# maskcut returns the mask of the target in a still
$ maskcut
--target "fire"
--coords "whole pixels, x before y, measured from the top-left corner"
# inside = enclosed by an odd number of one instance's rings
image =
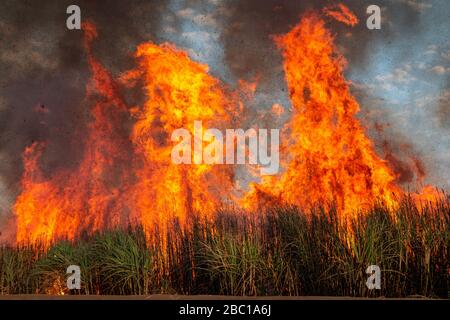
[[[284,129],[286,143],[282,149],[282,158],[287,159],[285,172],[279,177],[265,178],[261,184],[254,184],[244,203],[248,208],[262,202],[277,202],[294,204],[307,210],[319,205],[335,204],[339,212],[346,216],[352,216],[360,210],[370,209],[378,200],[383,200],[390,206],[396,205],[395,194],[400,190],[395,184],[395,175],[389,167],[387,162],[378,157],[370,140],[364,133],[364,129],[355,116],[359,110],[359,105],[350,92],[348,83],[344,77],[343,72],[346,62],[342,56],[337,53],[331,33],[325,26],[325,22],[317,14],[311,13],[303,18],[289,33],[275,38],[284,58],[284,68],[294,114]],[[344,11],[346,17],[352,21],[350,14]]]
[[[89,23],[83,26],[85,34],[84,44],[92,74],[92,81],[87,88],[87,96],[101,95],[91,110],[92,119],[87,136],[82,159],[77,169],[64,169],[56,171],[49,177],[45,177],[38,164],[45,147],[44,144],[35,143],[26,149],[23,156],[24,172],[22,179],[22,191],[13,207],[17,220],[17,242],[42,241],[45,245],[58,238],[74,239],[84,231],[91,232],[140,222],[149,234],[158,224],[164,226],[175,216],[185,225],[188,216],[197,211],[209,214],[223,201],[231,186],[231,170],[208,165],[185,166],[175,165],[171,162],[170,152],[172,145],[170,133],[177,128],[187,128],[192,131],[193,120],[203,120],[204,124],[213,123],[219,125],[228,119],[230,103],[218,80],[209,75],[207,66],[192,62],[185,53],[168,44],[159,46],[147,43],[139,46],[136,55],[140,62],[140,68],[127,74],[124,78],[142,77],[147,99],[141,111],[129,110],[118,93],[118,84],[93,56],[91,50],[91,43],[97,35],[95,27]],[[138,118],[133,127],[129,142],[123,123],[129,119],[130,113]]]
[[[412,198],[414,202],[420,208],[424,209],[427,205],[435,203],[439,200],[445,200],[445,195],[444,193],[439,191],[436,187],[430,185],[426,185],[428,186],[423,187],[420,193],[412,193]]]
[[[188,129],[195,138],[193,123],[200,120],[205,127],[220,128],[230,127],[244,107],[238,97],[254,94],[256,84],[240,83],[239,93],[230,92],[215,78],[208,73],[208,66],[192,61],[185,52],[168,43],[160,45],[145,42],[137,48],[136,57],[139,67],[126,73],[117,81],[93,56],[91,43],[98,36],[94,25],[86,22],[84,28],[84,44],[92,77],[86,88],[88,101],[95,101],[90,110],[91,118],[83,145],[82,155],[77,167],[58,169],[48,175],[39,167],[46,143],[35,143],[25,149],[23,156],[24,172],[21,181],[21,191],[13,207],[17,224],[17,242],[42,242],[47,245],[58,238],[74,239],[82,233],[141,223],[148,236],[159,227],[168,228],[175,218],[185,227],[194,213],[199,212],[208,217],[225,201],[233,197],[233,167],[222,165],[176,165],[171,160],[172,142],[171,133],[180,128]],[[264,177],[260,184],[252,183],[250,191],[239,201],[245,208],[254,208],[265,204],[293,204],[307,210],[319,205],[327,206],[334,204],[342,218],[348,218],[375,205],[378,200],[392,208],[396,206],[398,196],[404,194],[396,182],[397,177],[386,161],[377,156],[373,145],[356,117],[359,107],[343,74],[347,61],[337,52],[331,32],[326,27],[325,22],[318,14],[308,13],[289,33],[275,38],[284,58],[284,67],[293,113],[284,130],[284,140],[280,157],[285,171],[278,176]],[[145,101],[142,106],[129,107],[119,93],[123,87],[142,85]],[[356,25],[357,19],[345,6],[324,9],[325,14],[349,25]],[[286,112],[283,106],[274,104],[271,112],[278,117]],[[425,194],[417,198],[430,200],[434,193],[426,188]]]
[[[58,276],[50,285],[50,286],[45,289],[45,294],[52,295],[57,295],[61,296],[66,295],[68,290],[66,287],[65,281],[61,279],[62,278]]]
[[[44,150],[44,144],[35,143],[26,149],[24,155],[24,173],[22,179],[22,192],[17,198],[13,209],[17,219],[17,242],[29,241],[33,242],[40,241],[46,244],[57,238],[67,238],[72,239],[83,231],[95,231],[104,228],[119,226],[127,218],[123,216],[124,210],[122,201],[116,201],[121,195],[123,186],[119,181],[124,181],[127,174],[126,168],[120,165],[128,161],[125,149],[127,142],[121,135],[122,128],[121,123],[126,114],[126,107],[117,92],[114,81],[110,75],[91,55],[90,43],[96,36],[96,31],[92,24],[85,24],[85,48],[88,54],[88,60],[92,74],[92,82],[87,85],[88,96],[96,94],[102,97],[92,106],[91,112],[92,120],[88,127],[88,131],[84,148],[84,153],[79,165],[75,170],[65,169],[55,171],[50,177],[46,177],[40,170],[39,161]]]
[[[357,18],[347,7],[342,4],[336,4],[338,5],[328,7],[324,9],[324,13],[328,16],[332,17],[337,20],[343,23],[351,26],[355,26],[358,22]]]
[[[130,193],[132,201],[131,205],[139,215],[139,219],[148,231],[155,227],[155,223],[167,224],[170,218],[177,217],[184,226],[188,220],[188,217],[197,211],[210,216],[231,189],[232,183],[232,175],[228,168],[204,164],[192,165],[176,165],[171,162],[172,143],[170,134],[178,128],[185,128],[194,136],[194,121],[202,121],[204,125],[213,124],[218,127],[230,121],[230,103],[219,81],[208,74],[208,66],[191,61],[186,53],[169,44],[157,45],[146,43],[139,46],[136,55],[140,62],[139,69],[128,74],[128,78],[141,78],[144,82],[147,99],[138,120],[134,126],[131,135],[139,162],[137,172],[138,181],[133,187]],[[193,144],[202,143],[201,139]],[[194,158],[202,155],[194,154]]]

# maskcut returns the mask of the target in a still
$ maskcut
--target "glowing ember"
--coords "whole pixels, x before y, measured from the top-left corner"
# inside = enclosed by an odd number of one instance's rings
[[[341,4],[336,4],[338,5],[328,7],[324,9],[324,13],[329,16],[332,17],[337,20],[348,25],[353,26],[357,24],[358,20],[356,16],[345,6]]]
[[[52,295],[59,295],[61,296],[66,294],[67,292],[66,284],[64,280],[63,280],[59,277],[57,277],[51,284],[50,286],[46,288],[45,293],[45,294]]]

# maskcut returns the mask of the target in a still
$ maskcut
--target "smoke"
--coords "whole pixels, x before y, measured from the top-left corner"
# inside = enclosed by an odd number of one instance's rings
[[[273,41],[273,35],[286,33],[298,21],[300,16],[311,10],[319,11],[336,2],[330,1],[270,1],[247,0],[234,3],[230,8],[230,15],[227,21],[228,25],[222,32],[225,62],[233,76],[233,82],[237,79],[253,80],[256,76],[259,80],[252,108],[266,108],[261,111],[266,113],[272,104],[279,104],[290,107],[282,66],[281,56]],[[343,1],[360,20],[357,26],[351,28],[331,19],[326,20],[335,35],[338,49],[347,59],[349,67],[349,75],[359,74],[366,78],[373,67],[373,56],[375,49],[381,46],[396,46],[402,39],[416,36],[424,32],[421,19],[424,11],[429,9],[432,5],[410,1],[380,1],[376,3],[382,9],[382,30],[369,31],[366,26],[366,9],[373,2],[371,1]],[[355,82],[352,88],[361,104],[361,120],[369,128],[368,133],[375,142],[379,154],[385,157],[398,175],[398,182],[407,185],[421,181],[425,170],[432,167],[432,158],[423,165],[421,148],[415,146],[415,141],[410,141],[407,134],[388,126],[384,133],[372,129],[374,124],[386,125],[397,121],[389,107],[388,101],[380,99],[370,86],[364,84],[365,78],[361,84]],[[402,61],[402,57],[410,55],[411,46],[399,46],[394,56],[388,58]],[[448,101],[443,96],[439,111],[439,116],[445,124]]]
[[[20,189],[20,178],[23,172],[21,155],[25,147],[36,141],[47,141],[47,147],[41,162],[44,172],[48,173],[60,167],[76,166],[80,158],[83,138],[90,115],[89,111],[90,103],[85,97],[85,89],[90,75],[85,54],[82,47],[82,31],[66,29],[66,9],[73,1],[52,0],[43,2],[17,1],[6,0],[0,3],[0,71],[0,160],[0,227],[8,221],[12,204]],[[131,68],[134,64],[133,54],[137,44],[146,41],[158,41],[159,25],[165,5],[165,1],[113,1],[76,1],[81,9],[82,20],[93,20],[98,27],[101,36],[95,43],[94,53],[104,65],[116,75]],[[138,97],[130,96],[128,92],[126,97],[138,102]]]
[[[89,77],[88,65],[82,46],[82,32],[66,28],[66,8],[74,2],[67,0],[30,1],[2,0],[0,6],[0,101],[0,215],[5,218],[19,189],[19,180],[22,172],[21,155],[25,147],[35,141],[48,141],[48,146],[41,162],[45,172],[63,166],[76,166],[79,159],[86,124],[89,120],[89,102],[85,98],[85,87]],[[273,41],[273,35],[285,33],[299,21],[299,17],[309,10],[320,10],[335,1],[247,0],[228,2],[212,0],[165,1],[161,0],[103,1],[82,0],[75,3],[81,7],[82,20],[92,20],[96,25],[100,36],[93,45],[94,54],[115,76],[134,67],[133,52],[138,44],[147,41],[160,42],[169,41],[189,50],[192,59],[210,64],[211,72],[233,86],[241,79],[258,84],[253,100],[248,106],[264,113],[276,103],[289,110],[289,102],[280,55]],[[374,48],[381,43],[387,45],[409,36],[423,33],[423,12],[431,7],[429,3],[410,0],[376,1],[382,9],[382,30],[369,33],[365,25],[366,9],[372,1],[350,0],[343,2],[362,20],[356,27],[350,28],[336,21],[328,21],[337,38],[338,46],[349,62],[352,72],[366,75],[371,65],[371,59]],[[434,112],[441,127],[448,131],[450,121],[448,77]],[[380,100],[364,86],[359,95],[367,97],[361,105],[363,112],[373,112],[376,106],[368,100]],[[132,106],[141,100],[140,92],[121,92]],[[390,113],[386,111],[366,121],[393,122]],[[392,58],[400,60],[411,52],[410,46],[402,46]],[[398,158],[403,150],[390,141],[392,154]],[[415,145],[404,136],[398,144]],[[420,150],[413,150],[411,154],[420,154]],[[378,141],[381,147],[385,136]]]
[[[258,108],[266,111],[274,104],[280,104],[288,108],[290,104],[283,71],[280,53],[273,40],[273,36],[286,33],[299,21],[302,15],[312,10],[319,12],[328,6],[335,5],[335,1],[318,0],[312,1],[294,1],[284,0],[272,1],[245,0],[234,2],[227,7],[228,13],[225,25],[220,37],[224,48],[224,63],[230,72],[229,82],[235,82],[239,79],[250,81],[258,78],[258,86],[252,107]],[[373,3],[370,1],[351,0],[342,2],[350,8],[360,20],[359,24],[352,28],[330,18],[325,19],[335,36],[338,48],[348,61],[351,70],[364,75],[372,65],[372,56],[374,48],[381,43],[394,43],[401,38],[421,32],[420,21],[421,7],[408,2],[383,0],[377,2],[382,11],[382,30],[369,31],[366,26],[366,8]],[[399,51],[399,56],[408,54],[408,46]],[[372,106],[361,105],[363,109]]]
[[[447,130],[450,130],[450,79],[448,76],[445,82],[444,81],[445,84],[437,100],[436,113],[438,120],[439,123],[441,127]]]
[[[245,0],[235,2],[228,7],[231,13],[228,22],[228,26],[223,32],[222,39],[224,43],[226,60],[227,64],[237,78],[248,78],[262,73],[269,78],[279,66],[280,58],[272,39],[273,35],[285,33],[298,22],[301,15],[311,10],[321,11],[325,7],[336,3],[333,1],[320,0],[312,1],[303,1],[275,0],[262,2],[257,0]],[[353,67],[359,67],[366,64],[370,58],[370,51],[374,41],[392,42],[401,37],[420,32],[419,18],[421,12],[415,7],[400,1],[379,0],[376,4],[382,8],[382,29],[375,32],[369,32],[366,26],[366,8],[373,3],[371,1],[351,0],[352,1],[341,1],[350,8],[361,21],[355,28],[349,28],[338,22],[329,20],[333,30],[338,36],[338,41],[341,47],[345,49],[345,56]]]

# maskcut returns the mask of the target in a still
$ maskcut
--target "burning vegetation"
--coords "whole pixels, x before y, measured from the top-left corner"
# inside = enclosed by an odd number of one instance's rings
[[[283,148],[286,170],[280,177],[266,177],[262,184],[254,184],[252,192],[245,201],[248,206],[258,204],[260,199],[297,205],[307,210],[319,205],[334,204],[343,217],[355,215],[361,210],[365,211],[374,206],[376,201],[384,201],[390,208],[396,204],[395,195],[400,195],[401,191],[395,184],[395,174],[389,167],[387,162],[376,155],[373,145],[356,117],[360,107],[350,92],[349,83],[344,79],[343,71],[346,62],[342,56],[336,53],[331,33],[325,26],[325,22],[316,14],[309,14],[287,34],[276,38],[284,58],[284,67],[291,100],[294,111],[291,119],[286,126],[287,136],[286,143]],[[347,10],[345,16],[339,15],[340,20],[352,25],[357,19]]]
[[[174,220],[187,229],[197,212],[207,219],[212,219],[215,212],[225,204],[232,204],[251,211],[262,210],[267,206],[295,205],[305,213],[320,207],[336,210],[340,221],[345,222],[381,204],[394,212],[405,193],[397,183],[397,175],[388,162],[377,155],[373,145],[356,116],[360,107],[350,92],[349,85],[343,74],[346,62],[336,49],[333,36],[322,15],[312,12],[305,15],[291,31],[275,38],[284,60],[284,69],[293,111],[283,130],[281,151],[282,171],[278,176],[261,177],[261,182],[251,184],[249,191],[237,196],[235,188],[235,166],[210,164],[178,165],[171,162],[171,133],[178,128],[185,128],[195,137],[193,123],[200,120],[206,128],[232,128],[238,121],[242,103],[239,92],[234,92],[208,73],[208,66],[192,61],[185,52],[168,43],[161,44],[145,43],[139,45],[136,52],[137,68],[115,79],[93,55],[92,42],[98,36],[93,23],[84,23],[84,44],[92,77],[86,88],[87,97],[94,101],[82,158],[76,168],[60,168],[48,175],[43,174],[38,163],[46,147],[45,143],[37,142],[27,147],[23,153],[24,171],[21,182],[21,191],[13,207],[17,226],[16,243],[43,242],[46,246],[59,239],[73,240],[85,233],[92,234],[98,231],[130,226],[142,226],[148,241],[157,233],[172,227]],[[130,107],[120,95],[118,87],[140,87],[145,92],[145,103]],[[345,6],[340,5],[324,10],[325,15],[352,26],[358,23],[358,19]],[[428,186],[424,193],[412,196],[417,201],[436,201],[441,196]],[[201,144],[205,141],[193,141]]]
[[[136,67],[116,78],[95,58],[92,45],[98,34],[93,23],[84,23],[84,48],[92,76],[86,88],[86,100],[91,102],[90,118],[79,161],[73,166],[59,167],[49,173],[41,168],[41,160],[49,145],[45,142],[35,142],[24,149],[22,158],[24,166],[20,192],[12,208],[16,224],[15,245],[0,247],[0,294],[29,293],[70,294],[63,281],[67,265],[80,265],[82,276],[80,294],[141,294],[164,293],[248,295],[339,295],[362,296],[448,296],[448,255],[450,215],[449,200],[432,186],[427,186],[419,193],[408,193],[399,185],[404,173],[397,170],[401,163],[391,156],[380,157],[357,117],[359,106],[344,75],[346,60],[338,51],[326,19],[332,18],[349,26],[355,26],[359,21],[347,7],[338,5],[324,9],[322,13],[308,12],[289,32],[274,39],[281,52],[292,111],[282,130],[280,150],[281,172],[275,176],[262,176],[250,166],[245,167],[257,178],[245,192],[236,186],[241,183],[236,165],[202,163],[196,150],[209,145],[195,127],[195,123],[202,123],[202,130],[242,127],[246,99],[256,91],[256,83],[239,82],[238,89],[232,90],[209,73],[208,66],[194,61],[183,51],[170,44],[141,43],[135,53]],[[194,164],[176,164],[170,159],[173,149],[172,132],[183,127],[193,138]],[[363,271],[374,263],[383,269],[382,290],[367,291]],[[131,105],[121,95],[128,90],[141,90],[145,101]],[[285,107],[274,103],[272,112],[275,117],[287,116]],[[425,173],[418,159],[421,180]]]

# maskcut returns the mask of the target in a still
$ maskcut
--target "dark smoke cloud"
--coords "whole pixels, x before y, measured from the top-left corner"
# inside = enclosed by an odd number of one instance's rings
[[[423,184],[423,180],[432,168],[432,164],[428,163],[424,163],[424,154],[396,127],[396,121],[388,110],[382,108],[386,101],[373,96],[370,89],[363,86],[354,85],[352,88],[353,94],[363,107],[359,115],[358,115],[365,127],[367,132],[371,139],[378,154],[384,159],[388,161],[390,167],[397,176],[396,182],[412,189],[418,184]],[[364,108],[364,106],[370,106],[370,108]]]
[[[244,0],[235,2],[230,7],[232,13],[229,22],[229,27],[224,30],[223,36],[226,58],[226,62],[236,77],[245,79],[262,73],[269,78],[276,73],[281,61],[271,36],[285,33],[297,23],[299,22],[301,15],[310,10],[319,11],[325,7],[336,3],[336,1],[317,0],[313,1],[297,1],[283,0],[275,1]],[[365,64],[370,56],[370,42],[375,41],[395,41],[395,37],[403,37],[408,34],[420,31],[419,21],[420,13],[414,6],[406,5],[401,1],[376,1],[382,9],[383,29],[370,33],[366,27],[366,8],[374,2],[372,1],[351,0],[353,1],[342,1],[359,18],[360,22],[355,28],[350,28],[340,23],[327,19],[331,25],[333,30],[338,36],[338,43],[346,49],[345,55],[353,67],[359,67]],[[396,27],[394,32],[391,21],[395,21]],[[352,37],[344,37],[347,32],[352,33]]]
[[[73,3],[80,6],[83,21],[92,20],[98,28],[99,36],[94,45],[94,55],[111,71],[116,75],[132,67],[134,62],[132,56],[137,44],[146,41],[154,41],[158,39],[160,21],[167,1],[63,1],[59,0],[37,1],[19,1],[5,0],[0,2],[0,75],[0,177],[0,226],[4,223],[12,200],[18,191],[22,167],[21,155],[25,147],[36,141],[47,141],[47,147],[42,163],[44,169],[75,165],[80,158],[83,133],[89,118],[89,102],[85,98],[85,87],[90,76],[85,54],[82,45],[82,31],[66,29],[66,8]]]
[[[0,226],[2,222],[2,212],[17,192],[19,179],[22,171],[21,156],[23,149],[34,141],[48,141],[48,147],[43,160],[45,168],[75,165],[79,159],[82,134],[89,117],[89,102],[85,98],[85,86],[89,78],[89,72],[85,55],[81,44],[83,32],[66,30],[66,7],[72,4],[80,5],[83,20],[89,19],[97,25],[99,37],[94,43],[94,55],[115,75],[134,67],[133,53],[137,44],[148,40],[158,42],[168,37],[164,34],[163,20],[173,23],[173,30],[180,30],[180,24],[170,6],[173,1],[157,0],[108,1],[104,0],[91,1],[48,0],[44,1],[18,0],[1,0],[0,6],[0,109]],[[313,0],[309,1],[293,0],[240,0],[221,3],[228,11],[220,34],[225,56],[225,64],[235,78],[251,81],[259,79],[258,91],[269,95],[281,96],[286,94],[281,58],[271,36],[287,32],[307,10],[319,10],[336,1]],[[408,34],[420,32],[421,5],[415,0],[379,1],[375,2],[383,9],[383,29],[374,33],[368,32],[365,26],[366,8],[372,1],[351,0],[343,1],[362,21],[353,29],[336,22],[328,21],[338,37],[338,45],[345,50],[345,55],[351,66],[362,70],[370,57],[371,42],[381,41],[389,43]],[[449,126],[448,92],[437,109],[442,125]],[[185,6],[201,6],[209,1],[192,0],[184,2]],[[139,96],[128,96],[130,103],[136,103]],[[388,122],[389,116],[382,116],[378,121]],[[398,54],[407,54],[407,48]],[[346,37],[345,33],[351,33],[351,37]]]
[[[271,1],[243,0],[234,4],[231,10],[228,27],[224,31],[222,37],[225,51],[226,63],[236,78],[250,80],[256,76],[260,76],[259,91],[280,95],[286,94],[286,90],[280,54],[271,36],[288,32],[293,26],[299,22],[301,16],[311,10],[319,11],[336,1]],[[345,56],[352,68],[364,72],[365,67],[370,61],[372,44],[378,42],[393,43],[397,38],[420,32],[420,23],[421,7],[413,1],[409,2],[399,1],[376,1],[382,10],[382,29],[372,32],[366,28],[366,8],[374,2],[370,1],[354,0],[356,1],[343,1],[360,20],[359,24],[352,28],[327,18],[326,21],[336,35],[338,47]],[[425,174],[424,166],[420,160],[420,152],[414,148],[407,138],[391,128],[387,128],[384,132],[379,132],[371,127],[369,131],[371,138],[375,139],[378,152],[388,160],[392,168],[398,175],[398,183],[411,184]],[[392,122],[389,112],[374,113],[374,108],[383,102],[370,95],[367,88],[353,88],[359,101],[365,101],[361,105],[363,114],[368,111],[367,106],[370,106],[370,117],[366,114],[364,123],[373,124],[377,123],[386,124]],[[399,55],[407,55],[409,48],[406,47],[398,52]],[[396,138],[387,138],[392,136]]]

